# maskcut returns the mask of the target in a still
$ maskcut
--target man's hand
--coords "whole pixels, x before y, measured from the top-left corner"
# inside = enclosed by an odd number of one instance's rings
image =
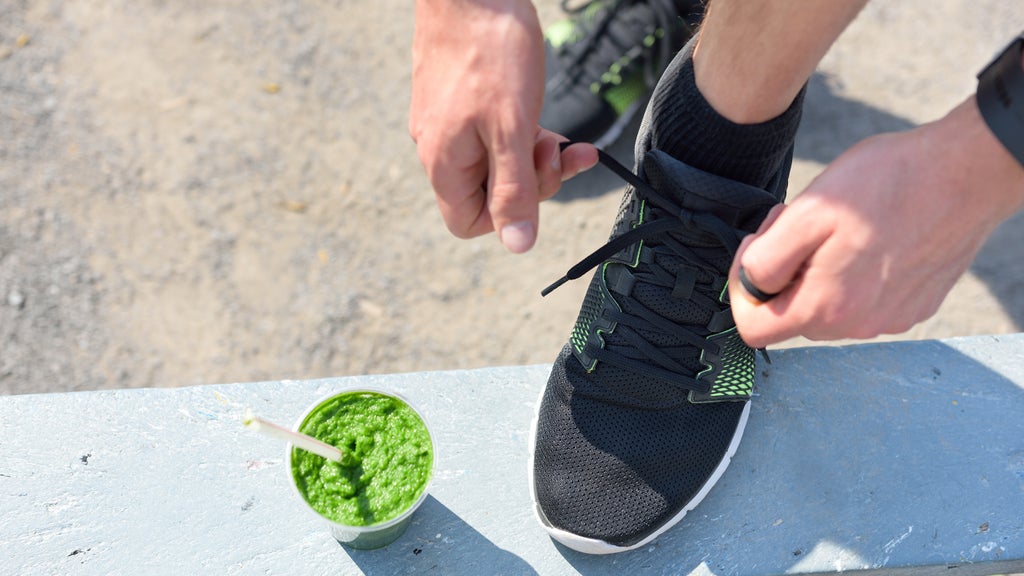
[[[933,314],[996,226],[1024,204],[1024,171],[986,129],[971,98],[943,119],[908,132],[878,136],[863,141],[835,160],[788,208],[776,208],[757,232],[741,244],[730,277],[730,296],[737,327],[747,344],[759,348],[800,334],[811,339],[869,338],[884,333],[902,333]],[[767,303],[757,302],[744,291],[737,277],[740,262],[754,285],[765,293],[781,293]]]
[[[529,250],[536,240],[539,202],[556,193],[562,181],[597,163],[597,153],[591,146],[573,146],[560,154],[558,142],[565,139],[538,127],[543,97],[544,65],[543,38],[535,10],[530,0],[417,0],[413,58],[413,81],[409,129],[435,193],[444,222],[453,234],[464,239],[495,231],[508,250],[518,253]]]

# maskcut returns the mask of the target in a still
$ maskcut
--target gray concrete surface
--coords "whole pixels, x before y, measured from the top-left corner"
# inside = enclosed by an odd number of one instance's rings
[[[542,208],[542,232],[537,248],[527,256],[510,257],[491,236],[464,242],[447,235],[406,131],[413,10],[409,1],[191,0],[17,0],[0,2],[0,394],[135,387],[157,387],[549,363],[558,352],[574,320],[587,282],[577,282],[542,300],[537,292],[605,240],[617,209],[621,184],[600,171],[580,178]],[[811,82],[791,189],[796,193],[842,150],[871,133],[908,127],[937,118],[974,89],[974,73],[1024,25],[1024,3],[1004,0],[875,0],[839,40]],[[935,318],[899,337],[912,339],[1015,332],[1024,326],[1024,267],[1019,266],[1024,220],[1017,216],[999,229]],[[557,0],[537,2],[543,23],[560,18]],[[624,162],[630,162],[631,140],[626,136],[610,149]]]
[[[541,366],[190,387],[0,397],[0,573],[21,575],[214,574],[637,574],[750,575],[873,570],[872,574],[988,574],[1024,571],[1024,335],[777,351],[772,365],[759,365],[759,384],[745,438],[724,478],[696,510],[649,547],[613,557],[588,557],[561,547],[548,538],[532,516],[525,475],[529,424],[549,368]],[[238,419],[246,406],[280,423],[292,423],[312,401],[348,387],[368,385],[399,391],[420,407],[435,433],[438,447],[436,475],[428,498],[405,535],[386,549],[366,552],[343,550],[290,490],[280,444],[243,428]]]

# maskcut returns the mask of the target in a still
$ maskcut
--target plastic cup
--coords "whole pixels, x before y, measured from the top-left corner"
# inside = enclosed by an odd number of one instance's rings
[[[286,451],[289,476],[293,490],[312,512],[327,523],[334,538],[343,545],[355,549],[373,549],[383,547],[393,542],[402,535],[410,523],[414,513],[426,498],[436,458],[435,442],[427,424],[421,413],[404,398],[395,393],[369,388],[360,388],[340,392],[326,397],[315,403],[300,417],[295,425],[295,430],[303,431],[303,426],[310,417],[326,404],[342,396],[356,397],[362,395],[389,398],[408,406],[419,419],[425,429],[430,440],[431,457],[429,470],[418,495],[409,506],[393,517],[366,525],[356,525],[343,523],[326,516],[315,508],[304,496],[298,484],[293,456],[299,451],[289,444]],[[344,453],[345,447],[340,447]]]

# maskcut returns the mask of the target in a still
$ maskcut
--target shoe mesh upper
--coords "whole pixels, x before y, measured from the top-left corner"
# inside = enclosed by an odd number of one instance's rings
[[[581,352],[586,344],[588,336],[594,328],[594,324],[599,317],[604,306],[604,296],[599,283],[592,282],[589,287],[572,333],[569,340],[576,351]]]
[[[572,533],[626,547],[639,541],[672,518],[695,495],[725,456],[745,404],[730,402],[702,405],[699,411],[687,403],[676,402],[675,408],[646,409],[595,399],[587,393],[594,386],[567,346],[558,358],[542,403],[543,415],[536,430],[535,471],[536,497],[548,522]],[[612,381],[622,395],[646,393],[652,399],[657,396],[649,381],[617,368],[601,365],[603,379]]]
[[[732,327],[713,334],[708,326],[714,315],[728,307],[721,299],[732,255],[716,236],[699,225],[687,226],[663,236],[652,237],[612,257],[594,273],[570,341],[555,362],[539,409],[534,458],[534,493],[546,522],[567,532],[624,547],[638,543],[681,514],[718,469],[736,435],[746,402],[749,397],[753,380],[754,354]],[[652,152],[653,164],[646,164],[645,175],[660,193],[668,194],[685,208],[694,206],[753,231],[776,200],[770,193],[672,164],[678,162]],[[708,372],[715,385],[696,402],[691,402],[691,390],[640,369],[651,361],[636,350],[637,338],[674,359],[690,382]],[[611,238],[624,234],[638,225],[678,217],[650,203],[637,201],[638,190],[630,186]],[[625,295],[605,285],[615,267],[625,267],[634,279]],[[600,360],[588,365],[579,359],[578,348],[586,348],[594,356],[607,352],[621,359],[615,362]],[[681,276],[693,284],[685,299],[674,293],[674,284]],[[594,326],[603,326],[601,350],[592,351]],[[609,318],[646,318],[649,313],[662,319],[655,323],[644,320],[611,322]],[[705,352],[722,360],[701,362]],[[659,328],[664,319],[677,329]]]

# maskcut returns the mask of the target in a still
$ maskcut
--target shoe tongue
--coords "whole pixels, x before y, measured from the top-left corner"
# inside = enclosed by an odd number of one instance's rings
[[[656,190],[684,208],[697,212],[709,212],[735,228],[749,232],[755,232],[768,212],[778,201],[774,195],[760,188],[712,174],[688,165],[659,150],[650,150],[645,155],[642,162],[640,175]]]

